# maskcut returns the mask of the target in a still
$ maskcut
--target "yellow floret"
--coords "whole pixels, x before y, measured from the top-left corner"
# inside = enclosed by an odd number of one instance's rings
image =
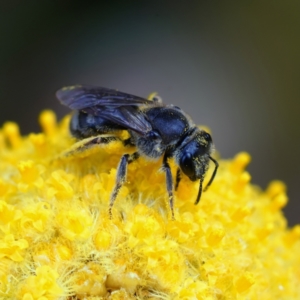
[[[183,176],[175,196],[175,221],[171,218],[164,173],[161,169],[162,160],[152,161],[141,158],[129,165],[126,183],[121,189],[113,208],[113,218],[108,215],[109,199],[115,184],[117,166],[123,153],[133,153],[134,148],[125,148],[119,140],[106,145],[99,145],[86,149],[83,141],[77,142],[68,134],[69,115],[57,124],[55,113],[44,110],[39,119],[43,132],[22,137],[16,124],[11,122],[6,123],[0,131],[0,299],[46,300],[51,299],[199,299],[207,300],[224,299],[300,299],[300,224],[289,229],[281,210],[287,203],[286,186],[280,181],[273,181],[265,191],[251,184],[251,175],[245,170],[252,157],[243,151],[230,160],[219,159],[220,167],[215,180],[208,191],[203,193],[200,204],[195,207],[194,203],[198,190],[198,184]],[[117,134],[120,139],[128,139],[128,131],[122,131]],[[172,175],[176,175],[175,162],[171,160]],[[207,179],[212,174],[209,169]]]
[[[63,290],[57,282],[59,275],[57,271],[48,266],[38,266],[35,271],[35,275],[28,276],[20,285],[19,294],[20,299],[28,300],[39,299],[47,300],[53,299],[57,299],[63,295]]]

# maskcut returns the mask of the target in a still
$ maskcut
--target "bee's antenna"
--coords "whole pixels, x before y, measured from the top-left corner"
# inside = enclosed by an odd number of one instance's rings
[[[208,183],[204,189],[205,192],[212,183],[214,179],[218,169],[219,165],[217,161],[213,158],[210,156],[209,155],[209,159],[213,161],[215,165],[215,168],[213,173]]]
[[[204,178],[203,175],[200,179],[200,182],[198,194],[196,200],[194,204],[197,205],[199,203],[202,193],[202,187]]]

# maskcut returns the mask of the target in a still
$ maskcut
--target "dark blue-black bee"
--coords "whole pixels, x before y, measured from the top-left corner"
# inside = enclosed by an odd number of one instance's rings
[[[173,181],[168,159],[173,157],[178,166],[175,186],[177,190],[181,176],[181,170],[191,181],[200,180],[199,189],[195,204],[199,203],[201,197],[203,180],[209,165],[209,160],[213,161],[215,165],[214,171],[204,191],[210,186],[216,174],[218,167],[217,161],[210,156],[213,149],[211,136],[206,132],[197,128],[190,118],[178,107],[171,105],[165,105],[156,97],[150,100],[111,89],[99,87],[80,85],[61,88],[56,94],[61,103],[74,110],[70,124],[70,131],[75,138],[80,139],[95,137],[94,139],[89,139],[86,146],[102,143],[107,143],[117,138],[100,137],[101,135],[121,130],[128,130],[130,138],[123,141],[124,145],[136,146],[137,152],[123,155],[118,166],[116,183],[111,195],[109,207],[109,215],[112,216],[112,208],[120,189],[126,180],[127,165],[142,156],[157,159],[163,155],[163,169],[166,174],[166,184],[172,216],[174,220],[173,195]]]

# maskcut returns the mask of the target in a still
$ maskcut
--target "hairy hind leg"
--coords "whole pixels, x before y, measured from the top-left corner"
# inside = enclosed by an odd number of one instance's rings
[[[111,142],[121,140],[121,139],[115,136],[102,135],[98,135],[100,136],[97,136],[86,138],[77,142],[73,145],[72,144],[71,148],[63,152],[59,157],[61,158],[65,157],[69,158],[76,155],[80,153],[82,153],[98,145],[103,145],[108,144]]]

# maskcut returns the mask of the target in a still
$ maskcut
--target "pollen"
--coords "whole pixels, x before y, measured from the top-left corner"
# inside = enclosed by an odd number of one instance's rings
[[[251,183],[251,175],[246,169],[252,158],[247,152],[241,152],[231,159],[218,159],[220,167],[213,183],[203,195],[199,204],[195,207],[194,202],[200,182],[193,182],[183,175],[178,190],[174,192],[175,221],[171,217],[164,172],[160,172],[162,161],[150,161],[142,157],[128,165],[127,178],[114,204],[111,219],[108,212],[110,197],[116,182],[117,168],[122,154],[134,152],[134,147],[124,147],[121,140],[130,138],[127,131],[118,132],[118,139],[104,145],[95,144],[86,149],[69,135],[69,115],[58,123],[54,112],[46,110],[38,117],[43,132],[22,136],[17,124],[10,122],[5,123],[0,131],[0,299],[163,299],[203,299],[300,299],[300,256],[300,224],[289,229],[282,210],[288,203],[285,183],[273,180],[264,191]],[[177,166],[175,160],[170,160],[172,175],[175,179]],[[205,180],[204,185],[213,171],[211,167]]]

